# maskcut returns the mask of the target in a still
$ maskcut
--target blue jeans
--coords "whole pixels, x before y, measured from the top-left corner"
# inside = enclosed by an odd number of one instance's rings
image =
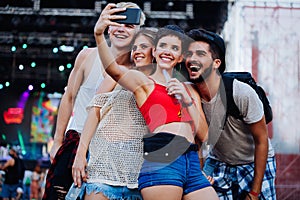
[[[192,151],[182,155],[173,162],[169,163],[153,162],[145,160],[142,167],[141,172],[139,176],[139,190],[148,187],[160,185],[173,185],[178,186],[183,188],[183,195],[187,194],[200,189],[211,186],[207,179],[203,174],[200,167],[200,163],[197,151]]]
[[[25,185],[24,183],[23,188],[24,192],[23,195],[23,199],[28,200],[26,199],[30,199],[30,185]]]
[[[85,188],[85,190],[88,195],[94,192],[96,194],[100,192],[109,199],[112,200],[142,200],[142,197],[138,189],[130,189],[125,186],[113,186],[101,183],[86,183]]]

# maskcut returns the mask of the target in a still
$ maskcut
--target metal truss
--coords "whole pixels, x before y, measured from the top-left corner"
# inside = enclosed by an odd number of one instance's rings
[[[55,8],[40,8],[39,4],[40,0],[35,0],[32,8],[16,7],[12,7],[8,6],[4,7],[0,7],[0,14],[26,15],[30,15],[53,16],[70,16],[95,17],[99,15],[102,10],[103,2],[97,1],[95,3],[95,9],[87,9]],[[151,11],[151,2],[144,2],[144,8],[143,10],[147,16],[147,17],[151,18],[160,19],[194,19],[193,10],[193,3],[186,3],[186,12],[178,11]]]

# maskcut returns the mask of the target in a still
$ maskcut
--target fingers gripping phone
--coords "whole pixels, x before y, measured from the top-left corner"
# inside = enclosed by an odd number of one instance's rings
[[[138,8],[126,8],[126,10],[121,12],[116,13],[116,15],[125,15],[126,17],[126,19],[116,20],[113,21],[120,23],[121,24],[130,24],[139,25],[140,23],[141,10]]]

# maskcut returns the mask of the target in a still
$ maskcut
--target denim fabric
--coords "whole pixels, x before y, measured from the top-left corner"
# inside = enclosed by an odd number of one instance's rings
[[[173,185],[178,186],[183,188],[183,195],[187,194],[200,189],[211,186],[207,179],[203,174],[200,167],[200,163],[197,151],[192,151],[183,155],[182,155],[172,163],[153,162],[145,160],[143,164],[139,178],[139,190],[148,187],[159,185]]]
[[[88,195],[94,192],[96,194],[100,192],[109,199],[112,200],[142,200],[142,197],[138,189],[130,189],[125,186],[113,186],[105,184],[99,183],[86,183],[85,188],[86,192]]]
[[[20,184],[3,184],[1,193],[1,197],[6,198],[15,198],[17,195],[17,189],[19,185]]]

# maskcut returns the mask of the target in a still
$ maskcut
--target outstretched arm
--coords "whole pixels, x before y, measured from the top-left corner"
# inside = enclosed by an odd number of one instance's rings
[[[128,68],[124,67],[118,65],[108,46],[104,36],[104,32],[108,26],[122,26],[121,24],[111,21],[115,19],[124,19],[124,16],[114,15],[114,13],[119,12],[125,10],[125,8],[115,8],[115,4],[109,3],[103,10],[95,26],[94,31],[95,38],[97,45],[99,56],[107,73],[117,82],[125,88],[133,92],[136,96],[143,95],[147,89],[146,85],[151,82],[144,74],[135,70],[129,70]],[[138,97],[137,102],[139,105],[138,98]]]

